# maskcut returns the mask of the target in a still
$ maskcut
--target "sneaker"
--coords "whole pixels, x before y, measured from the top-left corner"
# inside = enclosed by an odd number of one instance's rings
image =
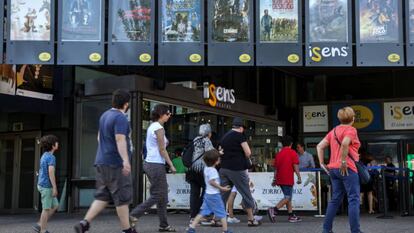
[[[255,215],[254,214],[254,218],[256,221],[260,221],[259,222],[263,220],[263,216]]]
[[[228,230],[226,231],[223,232],[225,233],[234,233],[232,231]]]
[[[303,220],[301,218],[295,215],[291,215],[293,216],[289,216],[288,221],[292,223],[300,222]]]
[[[233,224],[240,223],[240,220],[238,218],[234,217],[233,218],[229,217],[227,218],[227,222]]]
[[[130,215],[129,220],[131,228],[134,228],[136,225],[138,221],[138,218],[131,216]]]
[[[74,227],[75,232],[78,233],[84,233],[89,231],[89,227],[90,227],[89,223],[85,220],[80,221],[78,224],[77,223]]]
[[[189,227],[186,232],[187,233],[196,233],[196,230],[193,228]]]
[[[36,233],[40,233],[41,229],[40,225],[38,224],[36,224],[32,226],[32,228]]]
[[[205,219],[203,220],[199,223],[203,226],[209,226],[213,225],[213,224],[211,220],[207,220]]]
[[[276,212],[274,208],[269,208],[267,212],[268,212],[268,215],[270,222],[275,223]]]

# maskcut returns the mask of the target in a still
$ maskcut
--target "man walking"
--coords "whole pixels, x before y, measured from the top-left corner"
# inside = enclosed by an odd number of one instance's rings
[[[301,184],[301,178],[299,170],[299,161],[297,153],[291,148],[293,143],[293,139],[289,136],[285,136],[282,140],[283,149],[275,156],[274,163],[275,174],[272,186],[279,185],[285,197],[273,208],[268,208],[268,214],[270,221],[274,223],[277,214],[280,208],[286,205],[289,214],[288,221],[293,223],[301,221],[301,218],[297,217],[293,212],[292,205],[292,199],[294,180],[294,173],[296,173],[298,179],[297,184]]]
[[[129,221],[129,205],[132,199],[132,191],[131,168],[130,162],[131,156],[131,148],[129,135],[130,133],[130,126],[125,114],[128,110],[129,106],[130,96],[129,92],[124,90],[117,90],[113,93],[112,102],[112,108],[102,114],[99,121],[98,146],[95,163],[96,171],[96,186],[95,199],[88,211],[84,219],[74,226],[75,233],[84,233],[89,231],[91,221],[112,201],[115,205],[122,229],[122,233],[136,233],[135,229],[131,228]]]
[[[300,169],[307,168],[315,168],[315,164],[314,160],[313,155],[306,151],[305,152],[304,143],[297,143],[297,144],[296,148],[299,156],[299,167]]]

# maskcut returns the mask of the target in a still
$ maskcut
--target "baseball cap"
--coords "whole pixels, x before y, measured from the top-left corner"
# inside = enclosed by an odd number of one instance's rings
[[[235,126],[246,128],[245,123],[244,125],[244,121],[243,119],[239,117],[235,117],[233,120],[232,125]]]

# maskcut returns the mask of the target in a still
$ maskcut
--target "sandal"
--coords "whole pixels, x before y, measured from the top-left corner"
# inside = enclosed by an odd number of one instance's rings
[[[255,220],[248,220],[248,227],[256,227],[261,225],[261,223],[259,221]]]
[[[159,232],[176,232],[176,229],[175,229],[170,226],[166,226],[168,227],[161,227],[159,228]]]

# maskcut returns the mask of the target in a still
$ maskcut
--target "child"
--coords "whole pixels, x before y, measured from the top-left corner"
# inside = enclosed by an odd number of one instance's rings
[[[216,150],[211,150],[204,153],[204,158],[203,158],[206,165],[204,169],[204,177],[206,185],[206,188],[202,208],[201,206],[201,211],[190,225],[187,233],[196,233],[195,228],[202,218],[211,214],[214,213],[215,217],[219,219],[222,224],[222,228],[224,233],[232,233],[227,229],[226,212],[225,207],[221,196],[220,191],[225,192],[230,191],[230,187],[222,187],[220,184],[219,175],[215,167],[219,164],[219,159],[220,153]]]
[[[41,196],[42,210],[41,216],[39,222],[33,226],[33,231],[40,233],[49,233],[46,229],[47,223],[48,221],[57,209],[59,204],[57,198],[58,193],[57,189],[55,173],[56,161],[54,154],[58,149],[58,138],[53,135],[46,135],[40,139],[40,145],[44,152],[40,160],[40,165],[38,177],[38,190]]]

